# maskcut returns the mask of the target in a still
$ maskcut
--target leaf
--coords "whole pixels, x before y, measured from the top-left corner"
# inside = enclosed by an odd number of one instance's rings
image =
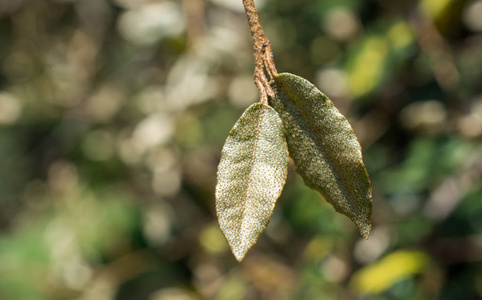
[[[430,257],[428,254],[421,251],[405,250],[399,250],[389,254],[377,262],[367,265],[360,269],[352,276],[350,284],[351,287],[360,293],[367,295],[371,294],[372,295],[381,293],[392,287],[395,283],[408,278],[416,274],[423,273],[430,265]]]
[[[220,226],[237,260],[241,261],[249,249],[255,244],[258,237],[266,227],[272,215],[276,201],[280,195],[286,180],[288,160],[288,152],[282,122],[275,110],[267,105],[258,103],[250,106],[240,118],[230,132],[222,151],[221,161],[218,167],[216,193],[216,208]]]
[[[285,127],[289,152],[295,163],[297,172],[302,176],[306,185],[320,192],[328,202],[332,204],[337,211],[349,217],[357,225],[363,237],[368,238],[371,227],[372,196],[369,178],[362,160],[361,148],[355,135],[349,123],[328,98],[308,81],[298,76],[287,73],[283,73],[276,76],[274,81],[275,97],[270,99],[271,104],[279,114]]]

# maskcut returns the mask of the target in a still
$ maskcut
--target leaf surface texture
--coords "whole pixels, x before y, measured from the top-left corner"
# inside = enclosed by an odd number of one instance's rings
[[[372,196],[369,178],[362,160],[361,148],[355,135],[349,123],[328,98],[312,84],[308,81],[298,76],[287,73],[280,73],[274,80],[275,97],[270,99],[270,103],[279,114],[284,124],[289,152],[294,161],[297,171],[302,177],[306,185],[320,192],[328,202],[332,204],[337,211],[349,217],[357,225],[363,237],[368,238],[371,227]]]
[[[250,106],[243,114],[230,132],[223,148],[220,163],[218,167],[216,193],[216,209],[221,229],[225,236],[237,260],[241,261],[247,252],[256,242],[259,236],[266,227],[272,215],[276,201],[280,195],[286,180],[288,161],[288,151],[282,122],[276,111],[269,106],[257,103]]]

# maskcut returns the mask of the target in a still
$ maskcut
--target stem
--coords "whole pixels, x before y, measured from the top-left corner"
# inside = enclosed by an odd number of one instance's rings
[[[253,0],[243,0],[243,2],[253,40],[253,45],[255,61],[254,81],[260,92],[261,98],[261,103],[268,104],[268,96],[274,97],[274,92],[270,84],[274,80],[274,76],[278,75],[273,59],[271,44],[269,40],[265,35],[259,20],[255,5]],[[270,77],[268,81],[266,74]]]

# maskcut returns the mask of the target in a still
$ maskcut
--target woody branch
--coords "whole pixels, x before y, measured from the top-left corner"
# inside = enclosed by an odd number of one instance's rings
[[[270,42],[263,32],[253,0],[243,0],[243,2],[248,20],[253,40],[253,45],[255,61],[254,81],[260,92],[261,96],[261,102],[267,105],[268,96],[274,97],[274,93],[270,85],[270,81],[277,75],[277,71],[273,61],[272,51]],[[269,81],[266,75],[266,73],[269,77]]]

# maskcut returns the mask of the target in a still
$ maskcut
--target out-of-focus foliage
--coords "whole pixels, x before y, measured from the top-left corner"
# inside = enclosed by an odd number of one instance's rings
[[[345,0],[257,1],[262,24],[273,45],[277,70],[298,74],[316,84],[349,119],[360,141],[374,193],[371,237],[365,242],[347,217],[337,214],[292,171],[266,231],[242,263],[236,263],[216,223],[214,200],[216,169],[225,137],[244,109],[259,99],[252,78],[253,63],[250,35],[241,0],[210,1],[194,0],[0,0],[0,300],[117,299],[477,299],[482,297],[482,84],[482,4],[481,0],[365,1]]]
[[[423,272],[426,268],[428,259],[426,254],[422,252],[420,253],[412,251],[398,251],[388,255],[376,263],[367,266],[358,271],[356,275],[352,277],[352,284],[355,289],[362,293],[369,294],[377,294],[384,291],[389,288],[397,282],[410,277],[414,274]]]

